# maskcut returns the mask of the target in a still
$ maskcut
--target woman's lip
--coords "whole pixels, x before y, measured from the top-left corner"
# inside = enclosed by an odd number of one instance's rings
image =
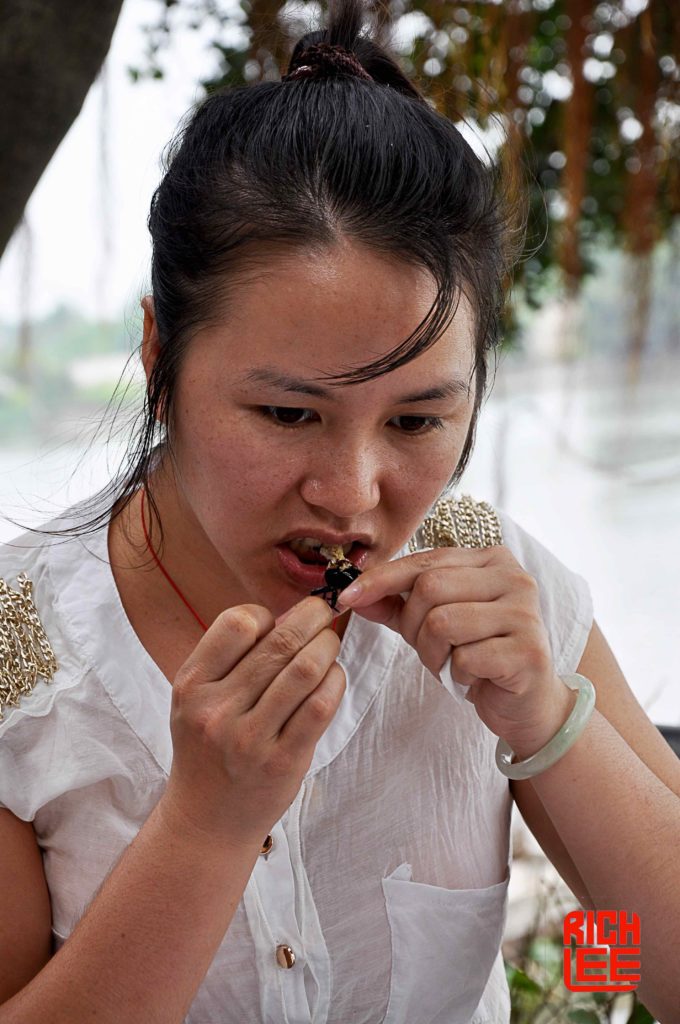
[[[275,546],[281,566],[290,579],[299,586],[303,586],[307,589],[314,589],[324,586],[326,565],[320,564],[308,564],[301,562],[286,542]],[[358,543],[353,546],[347,557],[356,567],[362,570],[369,555],[369,549]]]
[[[367,559],[369,555],[369,548],[360,543],[356,542],[346,557],[359,569],[363,571]]]

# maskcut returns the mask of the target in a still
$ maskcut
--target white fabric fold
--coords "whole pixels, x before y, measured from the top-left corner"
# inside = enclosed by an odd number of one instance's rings
[[[310,987],[306,986],[308,1002],[311,1008],[310,1017],[311,1024],[326,1024],[330,1010],[330,984],[332,973],[332,967],[309,881],[302,858],[301,837],[301,810],[306,790],[306,784],[304,780],[297,796],[290,808],[287,829],[291,858],[291,864],[295,879],[295,906],[300,932],[304,945],[306,960],[306,967],[311,974],[316,991],[316,995],[312,1002]]]
[[[457,682],[453,679],[452,672],[452,650],[450,654],[439,673],[439,679],[444,687],[451,695],[454,699],[460,703],[470,704],[465,698],[470,689],[470,685],[464,685]]]

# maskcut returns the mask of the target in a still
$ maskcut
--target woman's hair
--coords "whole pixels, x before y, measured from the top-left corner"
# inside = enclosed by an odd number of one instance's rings
[[[523,201],[505,167],[480,159],[451,121],[437,112],[402,71],[384,44],[362,32],[363,0],[332,1],[326,29],[305,34],[293,48],[287,75],[306,63],[303,51],[315,43],[339,44],[356,58],[372,80],[353,73],[344,60],[315,74],[230,88],[212,94],[185,117],[165,154],[165,173],[152,199],[148,223],[153,245],[151,280],[160,351],[149,381],[139,428],[128,443],[126,468],[105,489],[107,508],[86,525],[95,530],[117,505],[123,508],[146,480],[160,452],[172,453],[172,427],[178,378],[188,348],[200,328],[227,318],[244,277],[280,258],[334,248],[341,240],[360,244],[372,252],[429,271],[438,289],[431,309],[413,333],[386,356],[348,373],[323,378],[341,385],[374,379],[414,360],[440,337],[455,313],[461,292],[468,298],[475,316],[475,401],[468,435],[449,487],[458,482],[472,453],[479,412],[486,388],[488,354],[497,349],[510,272],[522,242]]]

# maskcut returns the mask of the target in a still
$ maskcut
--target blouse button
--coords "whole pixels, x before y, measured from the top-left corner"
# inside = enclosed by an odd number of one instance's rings
[[[294,966],[296,959],[294,952],[290,946],[286,945],[278,945],[276,952],[276,958],[280,967],[288,969]]]
[[[271,850],[273,846],[273,839],[271,835],[272,834],[268,834],[261,848],[259,855],[267,855]]]

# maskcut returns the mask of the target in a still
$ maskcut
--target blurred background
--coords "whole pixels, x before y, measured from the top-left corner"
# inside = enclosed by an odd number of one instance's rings
[[[521,161],[531,199],[527,244],[516,274],[497,371],[479,423],[477,447],[460,489],[503,508],[591,585],[597,619],[639,701],[655,724],[680,727],[680,583],[680,19],[666,0],[601,2],[542,0],[466,3],[366,0],[367,13],[436,107],[452,119],[484,160]],[[140,298],[147,291],[150,249],[145,224],[152,192],[160,178],[160,154],[187,108],[215,87],[280,78],[296,38],[322,24],[322,4],[260,0],[56,0],[28,5],[10,0],[0,9],[0,81],[4,104],[0,137],[0,542],[20,532],[5,515],[30,525],[44,520],[103,485],[116,470],[143,399],[137,351],[141,335]],[[595,999],[561,1017],[546,993],[561,971],[561,953],[550,945],[552,922],[573,905],[535,841],[516,816],[513,823],[516,863],[505,943],[516,1020],[626,1021],[642,1009]]]

